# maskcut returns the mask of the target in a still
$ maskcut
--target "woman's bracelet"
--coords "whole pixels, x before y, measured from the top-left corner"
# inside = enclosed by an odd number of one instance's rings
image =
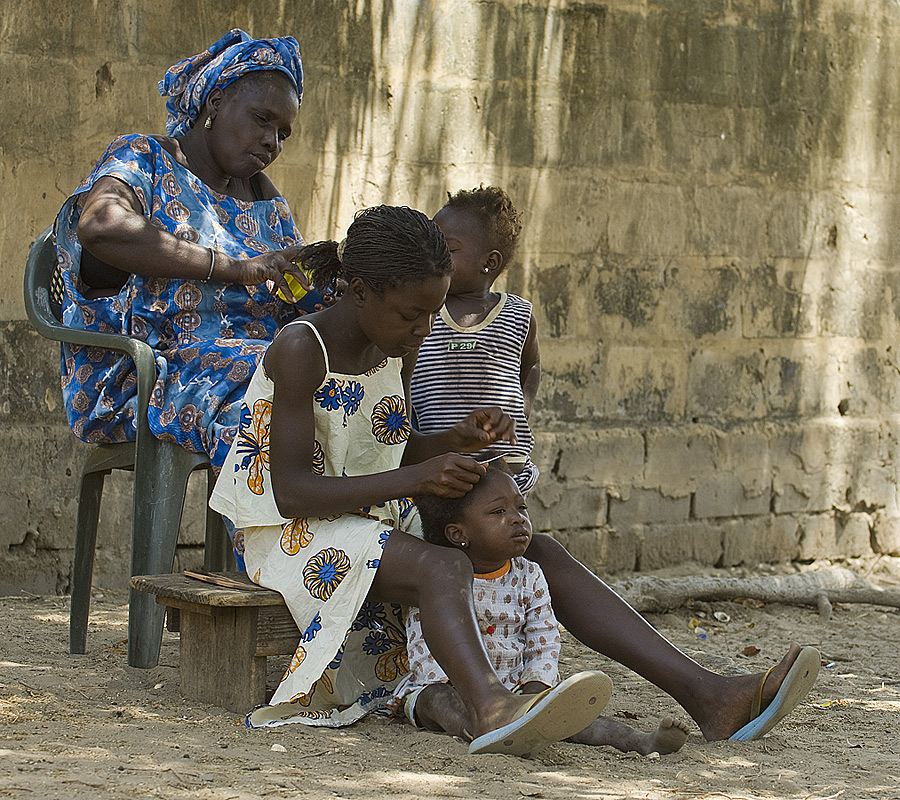
[[[209,281],[213,276],[214,271],[215,267],[216,257],[216,252],[212,247],[208,248],[210,255],[210,266],[208,274],[204,280],[205,281]]]

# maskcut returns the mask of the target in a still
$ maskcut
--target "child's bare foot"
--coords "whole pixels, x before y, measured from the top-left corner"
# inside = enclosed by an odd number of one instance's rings
[[[699,718],[695,714],[695,719],[708,742],[730,738],[751,720],[751,711],[755,695],[761,686],[760,712],[764,711],[771,703],[794,666],[804,649],[794,642],[782,661],[771,669],[770,673],[759,673],[747,676],[721,677],[722,682],[718,691],[718,702],[707,704],[708,712]],[[809,647],[804,655],[803,675],[791,674],[791,681],[796,681],[799,689],[792,697],[786,698],[784,708],[780,709],[777,715],[778,720],[791,710],[803,697],[811,686],[818,669],[817,653]],[[757,738],[756,734],[745,738]]]
[[[686,723],[667,714],[661,720],[657,729],[651,733],[646,733],[617,720],[601,716],[585,729],[572,737],[567,741],[595,746],[609,745],[623,752],[637,752],[645,756],[655,752],[666,754],[675,752],[683,746],[687,738],[689,729]]]
[[[663,755],[676,752],[682,748],[688,738],[689,728],[687,723],[670,715],[666,715],[662,718],[656,731],[650,734],[646,734],[648,741],[648,749],[641,752],[645,755],[655,752]]]

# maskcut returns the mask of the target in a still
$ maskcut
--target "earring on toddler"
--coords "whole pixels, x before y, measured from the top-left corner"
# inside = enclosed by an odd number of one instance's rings
[[[489,267],[486,266],[482,268],[482,272],[486,274],[490,271]]]
[[[460,543],[460,547],[462,548],[466,548],[468,546],[468,542],[466,541],[461,541]]]
[[[211,116],[208,116],[204,124],[204,128],[208,130],[212,129],[213,122]]]

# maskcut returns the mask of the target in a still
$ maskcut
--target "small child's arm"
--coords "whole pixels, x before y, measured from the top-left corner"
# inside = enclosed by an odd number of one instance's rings
[[[539,682],[548,686],[556,685],[559,681],[559,671],[558,666],[561,646],[559,626],[551,606],[549,589],[545,578],[540,568],[535,562],[525,561],[527,571],[527,581],[531,588],[530,601],[525,610],[526,617],[523,633],[525,641],[525,649],[523,653],[523,672],[519,684],[528,692],[530,683]]]
[[[541,374],[540,354],[536,320],[532,314],[529,329],[523,346],[520,369],[520,378],[524,399],[524,410],[526,418],[530,416],[534,401],[540,384]]]

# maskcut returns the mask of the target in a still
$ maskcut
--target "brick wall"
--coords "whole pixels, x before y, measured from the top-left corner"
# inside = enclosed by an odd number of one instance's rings
[[[898,366],[898,140],[900,6],[888,0],[641,2],[600,3],[503,0],[476,2],[222,2],[213,15],[199,2],[105,3],[20,0],[0,10],[0,78],[8,111],[0,121],[0,170],[6,190],[0,198],[0,442],[0,500],[7,512],[0,530],[0,590],[66,591],[71,553],[75,480],[83,452],[65,426],[56,382],[56,349],[29,330],[21,304],[21,272],[28,246],[114,135],[129,131],[162,131],[165,111],[154,86],[167,66],[238,25],[257,35],[294,34],[303,48],[307,87],[296,132],[271,172],[309,239],[338,236],[361,206],[387,201],[437,211],[447,191],[493,181],[506,187],[527,217],[519,261],[507,274],[504,287],[533,299],[541,334],[544,377],[534,418],[542,478],[530,502],[536,525],[557,535],[599,573],[653,568],[689,560],[721,565],[900,551],[900,513],[896,493]],[[122,584],[127,567],[127,478],[119,476],[104,510],[98,582]],[[189,515],[183,534],[185,563],[196,558],[203,531],[200,515]]]

